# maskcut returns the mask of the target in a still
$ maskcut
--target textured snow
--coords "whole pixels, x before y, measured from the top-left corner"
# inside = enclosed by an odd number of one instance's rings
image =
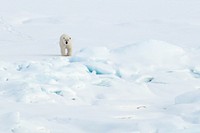
[[[117,133],[200,133],[200,65],[199,61],[200,55],[200,45],[199,37],[200,27],[199,8],[200,2],[196,0],[175,0],[171,1],[163,0],[146,0],[142,1],[136,0],[132,1],[128,0],[109,1],[101,0],[92,1],[88,0],[84,1],[78,0],[73,1],[63,0],[59,0],[27,1],[23,0],[15,1],[8,0],[6,1],[1,1],[0,10],[0,133]],[[74,52],[72,57],[64,57],[60,56],[59,44],[59,36],[64,33],[69,34],[72,38],[74,46]]]

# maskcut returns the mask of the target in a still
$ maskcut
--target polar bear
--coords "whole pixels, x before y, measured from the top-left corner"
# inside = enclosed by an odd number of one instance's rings
[[[61,55],[64,56],[71,56],[72,54],[72,44],[71,37],[65,34],[63,34],[62,36],[61,34],[59,45],[60,43]],[[67,48],[67,52],[66,54],[66,50]]]

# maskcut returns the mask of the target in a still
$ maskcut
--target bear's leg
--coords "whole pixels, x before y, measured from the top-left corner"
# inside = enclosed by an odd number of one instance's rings
[[[66,55],[65,50],[65,48],[61,47],[61,55],[64,56]]]
[[[67,56],[71,56],[72,54],[72,49],[71,48],[67,48]]]

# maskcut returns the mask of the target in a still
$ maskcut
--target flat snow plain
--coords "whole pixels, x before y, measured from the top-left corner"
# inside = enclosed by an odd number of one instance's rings
[[[200,28],[200,1],[194,0],[150,0],[107,0],[86,1],[76,0],[72,1],[64,0],[41,1],[37,0],[33,1],[20,0],[15,2],[11,0],[1,1],[0,10],[0,133],[121,133],[200,133],[200,42],[199,38]],[[67,33],[72,36],[74,47],[74,54],[70,57],[61,57],[59,47],[59,36],[63,33]]]

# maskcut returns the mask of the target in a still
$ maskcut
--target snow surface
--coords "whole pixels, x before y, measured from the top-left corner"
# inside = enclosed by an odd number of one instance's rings
[[[122,0],[94,0],[96,1],[87,0],[83,1],[79,0],[67,1],[69,0],[45,0],[41,1],[37,0],[33,1],[21,0],[15,2],[11,0],[1,1],[0,8],[0,133],[121,133],[200,133],[200,65],[199,61],[200,55],[200,42],[199,38],[200,28],[200,1],[196,0]],[[61,57],[59,47],[59,38],[62,33],[67,33],[72,37],[74,45],[74,53],[72,57]]]

